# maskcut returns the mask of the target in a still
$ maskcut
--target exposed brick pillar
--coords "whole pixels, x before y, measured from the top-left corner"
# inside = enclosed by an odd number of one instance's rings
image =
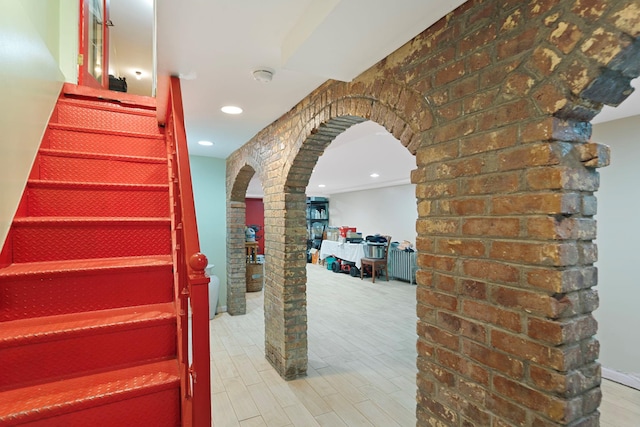
[[[284,379],[291,379],[306,374],[307,368],[306,264],[306,221],[305,217],[306,197],[304,193],[286,193],[274,195],[265,195],[265,238],[266,266],[264,298],[265,302],[265,351],[267,359]]]
[[[595,261],[595,201],[593,194],[598,185],[598,174],[588,164],[594,145],[579,145],[586,142],[584,127],[550,118],[528,124],[515,124],[482,136],[450,135],[462,155],[451,161],[444,150],[429,146],[418,151],[417,192],[419,200],[418,242],[420,271],[418,277],[419,425],[491,425],[492,420],[502,420],[499,425],[557,426],[578,422],[594,426],[598,418],[596,410],[600,400],[600,369],[597,363],[598,343],[593,337],[598,326],[590,313],[597,307]],[[506,148],[487,153],[497,135]],[[606,163],[606,150],[600,150],[602,163]]]
[[[245,202],[227,201],[227,310],[230,315],[241,315],[246,313],[246,265],[244,244],[245,240]]]
[[[625,96],[630,78],[638,73],[637,46],[626,34],[616,33],[609,23],[638,24],[638,2],[620,2],[609,10],[606,2],[535,2],[523,4],[490,1],[466,4],[424,36],[447,37],[440,59],[445,62],[422,86],[431,105],[436,105],[436,124],[417,153],[418,168],[413,174],[418,200],[418,338],[418,426],[463,426],[470,425],[596,426],[601,395],[596,322],[591,313],[599,305],[596,291],[595,196],[600,181],[595,168],[608,164],[608,149],[590,142],[590,121],[602,107],[597,102],[619,103]],[[602,71],[602,65],[613,63],[612,70]],[[576,26],[576,16],[587,19]],[[453,54],[463,52],[461,60]]]

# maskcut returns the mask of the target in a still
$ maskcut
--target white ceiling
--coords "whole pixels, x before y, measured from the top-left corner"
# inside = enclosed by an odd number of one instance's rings
[[[160,76],[181,75],[184,110],[190,154],[224,158],[248,141],[259,131],[281,116],[328,78],[349,81],[421,32],[465,0],[291,0],[156,0],[157,71]],[[347,130],[334,141],[319,160],[308,186],[308,195],[326,195],[353,190],[408,183],[410,170],[415,168],[415,160],[397,140],[376,124],[365,122]],[[152,32],[147,13],[153,0],[111,0],[113,26],[112,35],[128,22],[116,12],[118,2],[125,4],[136,31]],[[132,50],[135,43],[116,41],[117,54],[128,66],[119,66],[124,73],[136,67],[143,67],[144,53]],[[636,93],[618,109],[606,108],[597,118],[601,122],[640,113],[640,96]],[[251,73],[260,67],[274,70],[273,80],[268,84],[255,81]],[[245,112],[236,116],[226,115],[219,110],[224,105],[239,105]],[[253,181],[248,192],[248,196],[261,196],[260,183]],[[200,140],[212,141],[214,146],[204,147],[196,144]],[[368,175],[378,172],[381,177],[373,179]],[[139,42],[149,38],[138,35]]]

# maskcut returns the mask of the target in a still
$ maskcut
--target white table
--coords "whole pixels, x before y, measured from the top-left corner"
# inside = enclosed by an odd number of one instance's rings
[[[343,260],[353,262],[355,263],[357,268],[361,269],[361,259],[365,256],[363,244],[359,243],[341,243],[337,241],[323,240],[320,250],[319,259],[323,260],[329,256],[334,256]]]

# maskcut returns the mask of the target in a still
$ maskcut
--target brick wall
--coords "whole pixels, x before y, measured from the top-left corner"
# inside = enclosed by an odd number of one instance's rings
[[[264,185],[266,261],[265,312],[266,356],[286,379],[306,373],[306,331],[304,190],[318,157],[339,132],[365,119],[382,124],[416,156],[417,167],[412,173],[418,207],[417,344],[418,426],[589,426],[598,424],[597,408],[600,401],[597,326],[590,312],[597,308],[595,222],[598,167],[608,165],[608,149],[590,141],[590,121],[605,103],[616,106],[630,94],[629,81],[640,74],[640,0],[624,1],[572,0],[544,0],[536,1],[469,1],[350,83],[328,81],[227,159],[227,179],[230,213],[241,209],[248,180],[255,170]],[[239,250],[233,220],[229,220],[229,287],[244,287],[233,252]],[[243,300],[229,300],[229,311],[243,313]]]

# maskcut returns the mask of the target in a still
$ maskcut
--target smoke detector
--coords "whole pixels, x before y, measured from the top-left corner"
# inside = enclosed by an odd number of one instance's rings
[[[268,83],[272,80],[274,72],[273,70],[265,68],[261,68],[263,69],[258,69],[254,71],[253,72],[253,76],[256,81],[263,83]]]

